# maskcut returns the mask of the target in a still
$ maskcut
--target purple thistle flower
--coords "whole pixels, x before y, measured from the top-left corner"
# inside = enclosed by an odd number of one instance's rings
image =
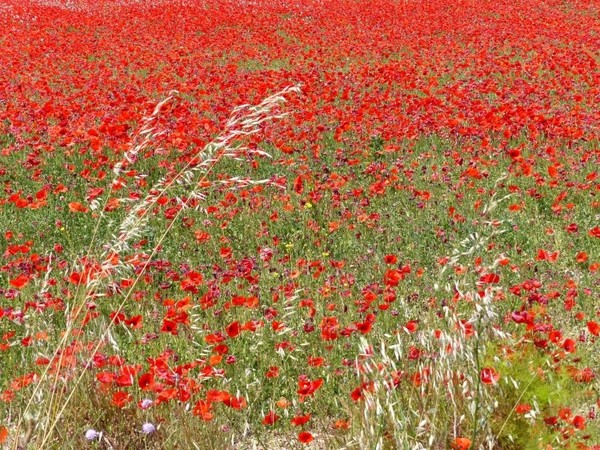
[[[141,409],[146,409],[148,408],[154,403],[153,400],[147,398],[140,401],[139,405]]]
[[[149,435],[155,432],[156,430],[156,428],[154,424],[147,422],[142,425],[142,432],[147,435]]]
[[[98,439],[100,439],[101,435],[101,432],[99,432],[93,429],[88,429],[85,433],[85,437],[88,441],[92,441]]]

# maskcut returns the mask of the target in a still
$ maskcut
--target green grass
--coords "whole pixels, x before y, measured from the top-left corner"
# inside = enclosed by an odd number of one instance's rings
[[[85,376],[47,448],[77,448],[84,444],[81,429],[103,429],[114,448],[191,448],[192,442],[203,442],[206,448],[223,448],[232,436],[239,440],[247,423],[253,439],[274,440],[262,430],[261,419],[270,407],[283,417],[275,428],[295,440],[288,418],[300,412],[312,412],[321,424],[315,430],[321,439],[335,439],[336,445],[350,445],[352,435],[333,430],[325,418],[359,419],[363,407],[350,399],[348,386],[358,384],[352,366],[361,343],[357,336],[324,343],[319,335],[319,324],[323,317],[338,315],[341,328],[365,319],[355,306],[364,288],[383,279],[385,254],[396,254],[403,264],[410,264],[413,272],[395,290],[398,301],[390,305],[395,314],[376,312],[376,326],[367,338],[374,345],[401,329],[407,321],[418,319],[424,331],[444,326],[438,315],[454,294],[444,288],[458,283],[469,291],[476,288],[475,258],[482,257],[482,266],[491,266],[500,254],[511,260],[508,266],[497,269],[506,299],[496,304],[501,319],[522,303],[507,289],[532,277],[562,292],[569,279],[575,279],[580,293],[575,310],[566,313],[560,299],[547,304],[549,318],[574,338],[583,324],[574,318],[574,312],[595,313],[592,291],[597,291],[597,276],[574,262],[576,252],[585,249],[591,261],[599,260],[600,250],[584,232],[593,226],[597,212],[590,205],[588,192],[570,190],[567,199],[577,207],[557,215],[550,207],[559,190],[510,174],[497,186],[496,181],[509,170],[509,159],[501,156],[489,161],[484,177],[471,187],[464,177],[465,163],[459,166],[451,156],[458,143],[440,136],[428,136],[411,143],[400,142],[400,153],[386,153],[384,140],[374,137],[358,166],[340,163],[341,145],[325,137],[321,160],[307,160],[304,172],[321,176],[304,180],[304,194],[298,195],[291,188],[300,164],[284,165],[265,160],[256,170],[245,172],[243,167],[226,161],[215,173],[247,175],[259,179],[275,174],[288,180],[286,192],[269,186],[258,192],[234,192],[237,202],[224,206],[225,192],[211,191],[205,205],[219,208],[211,214],[188,209],[169,233],[155,259],[169,262],[169,269],[150,269],[151,279],[136,286],[134,299],[126,301],[123,311],[127,317],[140,314],[145,318],[139,331],[116,325],[99,350],[105,355],[118,354],[129,364],[147,366],[147,359],[169,349],[172,365],[208,357],[212,348],[203,341],[207,333],[222,330],[233,321],[263,320],[266,326],[228,342],[236,364],[219,364],[226,369],[226,378],[206,381],[203,389],[216,388],[247,396],[250,406],[239,412],[217,405],[215,421],[203,424],[184,410],[186,402],[176,405],[169,403],[144,412],[132,406],[116,410],[91,374]],[[0,209],[0,230],[15,232],[12,242],[33,241],[32,252],[47,256],[59,242],[65,249],[55,256],[51,276],[58,284],[51,291],[69,304],[76,304],[75,288],[62,282],[75,260],[85,254],[96,219],[90,214],[70,213],[66,205],[71,201],[83,201],[90,187],[108,186],[108,181],[84,180],[75,175],[88,166],[90,155],[58,148],[44,158],[43,176],[37,181],[30,180],[29,171],[21,168],[25,152],[6,158],[3,180],[29,196],[47,183],[68,185],[67,193],[48,197],[48,205],[40,210],[18,209],[9,204]],[[198,298],[207,291],[205,285],[193,296],[188,325],[179,325],[177,336],[159,332],[167,298],[179,300],[189,294],[180,291],[168,271],[186,263],[210,280],[215,266],[228,270],[219,249],[230,246],[235,259],[257,258],[259,247],[273,247],[277,253],[269,263],[257,263],[252,283],[240,278],[221,285],[217,307],[205,311],[198,306]],[[3,333],[15,331],[15,340],[45,329],[51,338],[26,348],[16,345],[4,351],[0,382],[3,387],[30,370],[30,363],[40,354],[50,355],[65,324],[63,311],[46,310],[40,313],[28,312],[24,323],[2,321]],[[579,392],[561,372],[528,385],[521,400],[539,403],[542,411],[577,402]],[[438,258],[449,256],[461,241],[473,233],[487,233],[487,220],[498,220],[504,233],[460,262],[466,269],[463,275],[450,270],[441,275]],[[513,414],[504,430],[502,448],[533,448],[541,442],[555,442],[557,436],[543,424],[531,426]],[[97,301],[98,318],[92,320],[78,342],[83,345],[95,343],[122,297],[117,295]],[[497,364],[503,379],[515,378],[522,388],[534,368],[547,369],[541,353],[522,362]],[[507,382],[502,388],[501,405],[492,415],[492,430],[500,428],[511,412],[520,390],[510,391]],[[169,223],[158,207],[139,251],[150,252]],[[326,380],[318,395],[299,404],[296,398],[298,377],[304,373],[312,380],[322,377]],[[92,249],[107,240],[124,214],[123,208],[106,215]],[[256,293],[262,302],[255,311],[241,308],[222,309],[228,298]],[[473,206],[479,200],[484,204],[493,191],[499,199],[511,193],[510,185],[519,187],[487,217]],[[145,439],[131,427],[148,419],[162,424],[158,433]],[[596,359],[590,345],[582,344],[577,363],[567,355],[565,364],[593,365]],[[275,333],[263,316],[270,307],[289,330],[281,334]],[[149,185],[160,177],[154,159],[145,160],[137,170],[149,174]],[[534,260],[539,248],[561,252],[556,264]],[[6,412],[3,420],[13,420],[27,396],[26,389]],[[567,175],[572,182],[581,182],[594,167],[590,160],[578,171]],[[309,321],[306,308],[298,306],[301,299],[315,299],[315,319]],[[306,367],[308,356],[322,356],[326,362],[324,367]],[[264,374],[273,365],[280,366],[281,377],[265,380]],[[456,313],[468,318],[473,304],[459,303]],[[287,341],[296,349],[279,354],[274,346]],[[319,185],[328,185],[320,199],[307,195]],[[199,229],[210,236],[207,242],[197,243],[193,234]],[[576,222],[581,231],[574,235],[564,229],[567,223]],[[23,299],[34,298],[36,287],[32,285],[21,293]],[[382,192],[369,191],[377,181],[389,182]],[[19,269],[8,269],[1,275],[4,285]],[[293,403],[283,410],[274,404],[282,397]],[[509,212],[507,205],[523,202],[523,211]],[[507,328],[517,339],[523,328],[509,324]],[[530,343],[523,345],[523,355],[536,354]],[[321,275],[310,268],[310,262],[323,264]],[[137,401],[146,395],[136,388],[131,391]],[[414,191],[429,191],[429,199],[420,198]],[[332,268],[330,261],[343,261],[343,268]],[[307,324],[317,327],[311,334],[303,331]],[[598,430],[591,428],[585,431],[598,438]],[[541,199],[526,193],[536,188]],[[57,388],[69,390],[69,383],[60,383]],[[74,169],[65,168],[66,155]],[[144,345],[142,337],[156,335]],[[332,221],[341,225],[330,231]]]

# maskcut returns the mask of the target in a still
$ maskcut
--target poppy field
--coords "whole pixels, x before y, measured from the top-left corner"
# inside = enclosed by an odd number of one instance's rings
[[[16,449],[600,449],[600,3],[594,0],[334,0],[0,0],[0,448]]]

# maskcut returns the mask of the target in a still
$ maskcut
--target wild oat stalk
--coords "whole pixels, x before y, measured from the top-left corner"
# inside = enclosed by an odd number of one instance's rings
[[[483,388],[480,379],[481,364],[485,356],[485,342],[491,339],[509,339],[508,335],[494,327],[498,317],[493,304],[495,292],[501,288],[487,287],[482,296],[466,280],[446,286],[446,290],[475,306],[469,318],[463,320],[454,309],[444,306],[441,319],[445,324],[436,336],[428,326],[409,338],[408,330],[398,334],[397,342],[382,341],[378,352],[374,352],[372,344],[363,338],[358,353],[369,357],[363,365],[364,380],[361,394],[364,400],[358,438],[349,444],[364,449],[398,448],[420,450],[436,448],[446,448],[450,440],[470,432],[474,448],[494,448],[497,439],[486,421],[497,405],[492,391]],[[500,221],[486,221],[488,233],[474,233],[455,246],[447,264],[441,269],[440,277],[448,267],[479,250],[486,249],[489,241],[503,232]],[[506,197],[497,200],[494,194],[483,210],[483,218],[487,217]],[[412,344],[416,345],[424,357],[420,357],[412,364],[408,363]],[[399,309],[411,307],[401,299]],[[467,429],[467,416],[471,419],[471,429]],[[470,327],[471,337],[467,333],[466,326]],[[418,382],[414,374],[419,374]]]
[[[172,91],[168,96],[157,104],[151,114],[142,118],[142,125],[132,138],[129,149],[124,153],[123,159],[114,165],[114,177],[110,185],[110,189],[105,197],[102,205],[96,200],[91,202],[90,209],[95,210],[100,209],[100,215],[95,224],[90,241],[85,252],[84,261],[89,260],[96,244],[96,238],[104,217],[103,212],[107,204],[121,174],[125,168],[137,161],[137,155],[151,144],[154,140],[165,132],[158,130],[156,123],[164,106],[172,100],[177,91]],[[19,418],[16,427],[17,431],[21,429],[23,419],[33,417],[30,410],[35,399],[39,405],[42,395],[40,391],[43,383],[54,363],[56,372],[53,380],[49,402],[49,411],[54,401],[54,397],[59,380],[60,370],[64,364],[64,351],[73,331],[73,325],[77,320],[84,309],[87,295],[80,302],[74,305],[67,304],[67,309],[64,314],[67,318],[67,326],[52,356],[51,361],[46,367],[39,378],[27,403],[23,412]],[[47,289],[47,282],[51,267],[49,265],[40,293],[44,293]],[[83,284],[78,284],[73,298],[77,299]],[[31,433],[27,432],[24,447],[31,438]],[[18,438],[14,446],[19,447]],[[72,266],[73,271],[77,268]],[[34,422],[39,418],[35,417]]]
[[[288,114],[274,112],[275,108],[285,102],[287,95],[300,92],[299,86],[290,86],[275,94],[266,98],[258,105],[242,105],[235,108],[220,135],[198,151],[187,165],[173,176],[162,178],[148,191],[147,195],[133,206],[119,226],[111,241],[104,245],[98,258],[101,262],[90,266],[89,262],[104,208],[110,196],[109,192],[102,209],[84,262],[85,280],[78,287],[75,297],[81,299],[74,307],[59,345],[54,353],[53,360],[58,357],[51,397],[46,403],[45,414],[46,421],[41,439],[40,448],[44,447],[52,435],[56,426],[102,343],[109,336],[114,320],[110,321],[104,329],[76,381],[70,387],[70,392],[63,402],[61,395],[55,395],[63,362],[62,357],[66,344],[72,335],[82,311],[87,303],[103,296],[102,288],[112,280],[126,273],[136,273],[136,277],[114,312],[115,316],[119,314],[177,219],[192,199],[204,200],[203,190],[210,186],[223,185],[229,188],[270,183],[270,180],[254,180],[236,177],[208,184],[207,178],[218,163],[225,158],[242,159],[256,154],[268,156],[265,152],[242,146],[239,140],[260,132],[263,123],[283,117]],[[149,214],[160,198],[165,196],[177,187],[188,189],[185,199],[179,198],[181,207],[160,237],[139,271],[124,256],[130,249],[130,243],[144,234],[148,225]],[[125,153],[123,160],[114,166],[115,182],[124,169],[135,162],[140,151],[149,145],[153,138],[163,133],[156,132],[153,125],[163,105],[173,98],[172,94],[157,105],[152,115],[144,120],[144,124],[135,137],[130,150]],[[17,425],[18,431],[23,417],[27,414],[51,367],[52,362],[41,375]],[[93,204],[93,208],[98,209],[99,204]],[[79,296],[80,287],[85,292]]]

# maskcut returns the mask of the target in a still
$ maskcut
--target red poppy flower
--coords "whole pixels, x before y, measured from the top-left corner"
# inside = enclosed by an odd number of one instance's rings
[[[112,399],[112,404],[120,408],[122,408],[132,401],[133,399],[132,395],[126,392],[122,391],[118,391],[113,394]]]
[[[562,347],[566,352],[571,353],[575,352],[576,346],[576,344],[574,340],[572,339],[565,339],[562,345]]]
[[[306,444],[310,443],[314,438],[312,434],[308,432],[304,431],[301,431],[298,436],[298,440],[303,443]]]
[[[101,372],[96,375],[97,380],[102,383],[105,384],[110,384],[114,382],[116,377],[114,373],[108,372]]]
[[[224,402],[230,399],[231,397],[230,393],[226,391],[212,390],[212,389],[207,391],[206,396],[207,401],[212,402]]]
[[[144,373],[139,377],[138,382],[139,387],[143,390],[150,390],[152,387],[154,383],[154,376],[150,373]]]
[[[230,324],[226,327],[226,331],[228,335],[230,338],[234,338],[238,336],[239,335],[241,331],[241,327],[239,322],[235,321]]]
[[[528,404],[519,404],[515,407],[515,411],[516,413],[521,415],[526,414],[531,411],[532,407]]]
[[[339,419],[334,422],[333,427],[335,429],[342,430],[346,430],[350,428],[350,424],[347,420]]]
[[[291,419],[291,424],[296,426],[300,426],[305,424],[310,420],[311,416],[311,414],[305,414],[307,415],[300,416],[296,416]]]
[[[82,204],[78,202],[72,202],[68,204],[69,210],[72,212],[87,212],[87,208]]]
[[[21,274],[17,277],[13,279],[9,282],[12,286],[18,289],[21,289],[28,283],[29,279],[26,275]]]
[[[266,415],[264,417],[262,423],[263,425],[270,426],[272,425],[279,420],[279,416],[274,413],[276,412],[271,411]]]
[[[323,377],[313,381],[311,381],[306,378],[300,377],[298,384],[299,386],[297,393],[302,397],[309,396],[313,395],[315,391],[319,389],[323,383]]]
[[[480,376],[481,382],[485,384],[495,384],[499,381],[500,375],[494,368],[488,367],[485,368],[481,369]]]
[[[463,437],[458,437],[453,440],[452,445],[452,449],[455,450],[469,450],[471,447],[471,440],[467,438]]]
[[[214,415],[211,407],[211,403],[205,400],[198,400],[192,411],[193,414],[200,417],[203,421],[210,421],[213,419]]]
[[[238,410],[243,409],[247,407],[247,402],[245,398],[243,397],[231,397],[226,400],[222,402],[227,406]]]
[[[584,417],[580,415],[576,415],[572,420],[572,423],[575,428],[581,430],[585,429],[586,423],[586,421]]]
[[[396,264],[398,260],[397,256],[392,254],[391,254],[384,256],[384,262],[387,264]]]
[[[279,376],[279,368],[276,366],[271,366],[268,370],[265,375],[268,378],[275,378]]]
[[[600,324],[594,321],[589,321],[587,324],[588,331],[593,335],[596,336],[600,336]]]
[[[482,276],[478,279],[480,283],[485,283],[490,284],[497,283],[501,280],[500,279],[499,275],[491,273]]]

